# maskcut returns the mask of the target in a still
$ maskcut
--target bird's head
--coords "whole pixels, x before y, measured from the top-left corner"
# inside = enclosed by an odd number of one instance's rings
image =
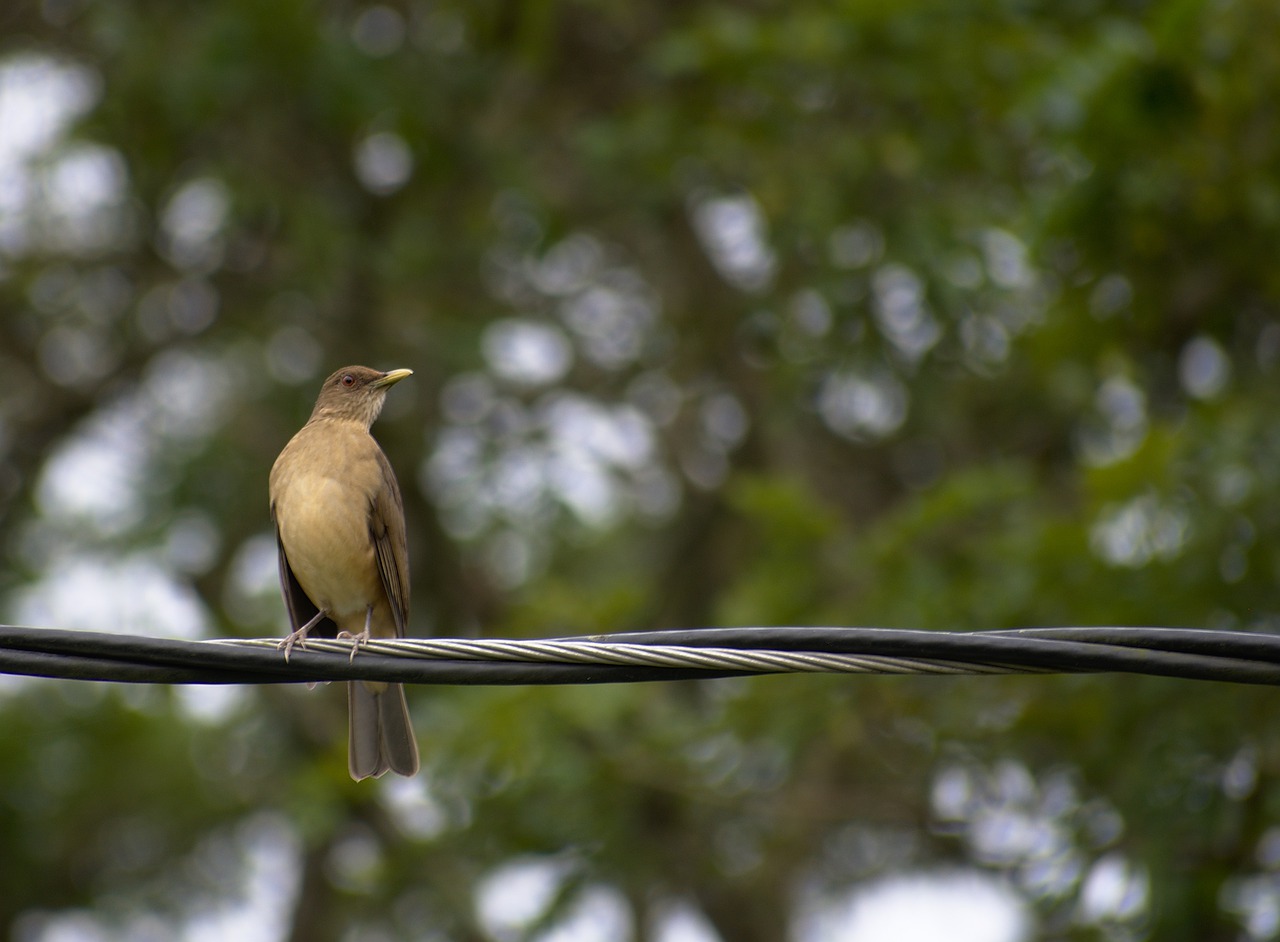
[[[366,427],[371,426],[381,412],[388,388],[401,380],[413,374],[411,370],[403,369],[382,372],[363,366],[348,366],[335,371],[324,382],[311,417],[313,420],[321,417],[351,420],[363,423]]]

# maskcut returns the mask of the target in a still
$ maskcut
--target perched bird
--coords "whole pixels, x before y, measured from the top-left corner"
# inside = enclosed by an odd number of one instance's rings
[[[281,643],[286,659],[294,645],[304,646],[308,636],[352,638],[357,646],[371,638],[397,638],[405,636],[409,601],[407,546],[402,498],[390,464],[369,430],[382,409],[389,387],[413,373],[406,368],[383,373],[360,365],[341,368],[326,378],[308,422],[290,440],[273,465],[269,480],[270,506],[277,537],[280,580],[293,631]],[[401,684],[359,681],[348,683],[349,719],[349,772],[356,781],[391,770],[406,776],[417,773],[420,761]]]

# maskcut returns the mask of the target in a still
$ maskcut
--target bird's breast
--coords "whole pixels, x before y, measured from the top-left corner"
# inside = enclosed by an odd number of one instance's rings
[[[362,491],[324,474],[302,473],[293,475],[276,499],[276,519],[286,557],[295,576],[307,596],[320,608],[331,613],[337,621],[346,620],[344,616],[363,616],[366,607],[379,603],[383,594],[369,532],[369,501]]]

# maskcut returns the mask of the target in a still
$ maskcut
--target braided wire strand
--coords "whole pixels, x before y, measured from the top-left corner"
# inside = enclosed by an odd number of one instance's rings
[[[715,647],[704,648],[675,645],[648,645],[591,641],[549,641],[422,639],[418,640],[370,640],[359,645],[362,652],[431,660],[468,659],[544,663],[610,664],[742,671],[754,673],[851,673],[930,674],[1011,673],[1016,668],[978,663],[961,664],[942,660],[797,651],[755,651]],[[351,655],[351,640],[317,639],[307,641],[307,650]],[[279,643],[262,638],[248,641],[220,641],[216,643],[277,647]]]

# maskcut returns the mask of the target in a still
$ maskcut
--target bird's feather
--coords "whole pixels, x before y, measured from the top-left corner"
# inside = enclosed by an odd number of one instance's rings
[[[390,770],[402,775],[413,775],[418,771],[420,762],[416,742],[411,726],[402,684],[378,685],[379,689],[363,683],[349,683],[348,688],[349,722],[349,772],[354,780],[380,776]]]
[[[277,543],[279,574],[282,591],[291,624],[291,629],[295,631],[310,621],[318,612],[318,608],[306,594],[299,583],[291,567],[282,541],[273,502],[271,509],[271,515]],[[337,636],[337,627],[331,619],[325,617],[308,633],[312,636],[333,638]]]
[[[409,581],[406,537],[402,497],[389,461],[379,447],[376,452],[385,486],[377,491],[371,500],[369,526],[374,544],[378,570],[395,624],[397,637],[405,637],[409,607]]]

